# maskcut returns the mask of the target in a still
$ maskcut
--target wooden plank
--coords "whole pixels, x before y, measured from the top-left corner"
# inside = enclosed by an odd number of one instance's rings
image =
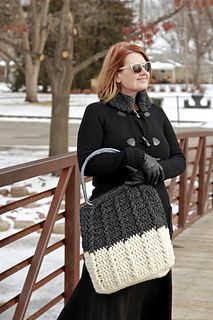
[[[208,320],[212,320],[213,310],[213,288],[212,284],[213,266],[213,252],[212,248],[213,238],[213,210],[212,212],[204,216],[179,235],[173,240],[176,258],[176,264],[173,270],[173,320],[177,320],[190,319],[199,320],[203,319]]]

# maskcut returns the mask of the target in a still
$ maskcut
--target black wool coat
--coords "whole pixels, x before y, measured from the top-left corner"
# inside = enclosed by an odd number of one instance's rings
[[[109,147],[119,149],[120,153],[101,154],[90,160],[86,167],[85,174],[93,177],[93,183],[94,187],[92,198],[97,197],[108,190],[121,184],[125,181],[129,179],[129,171],[126,166],[129,165],[138,169],[143,160],[145,152],[158,159],[159,162],[163,168],[166,180],[182,173],[185,168],[185,158],[177,140],[176,136],[169,120],[161,107],[151,103],[148,108],[142,108],[136,113],[128,107],[124,109],[119,100],[118,104],[96,102],[89,105],[87,107],[79,129],[77,153],[80,169],[87,155],[100,148]],[[164,207],[170,229],[171,229],[171,207],[167,191],[163,181],[156,187]]]

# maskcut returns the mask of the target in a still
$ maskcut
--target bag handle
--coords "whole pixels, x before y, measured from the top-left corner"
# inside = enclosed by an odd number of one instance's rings
[[[94,156],[104,153],[119,153],[120,151],[116,149],[112,148],[100,148],[102,149],[98,149],[93,152],[87,157],[83,163],[82,167],[81,168],[80,175],[80,179],[82,187],[82,189],[84,197],[86,204],[91,206],[93,205],[91,201],[89,201],[87,194],[85,182],[84,178],[84,174],[85,168],[87,164]]]

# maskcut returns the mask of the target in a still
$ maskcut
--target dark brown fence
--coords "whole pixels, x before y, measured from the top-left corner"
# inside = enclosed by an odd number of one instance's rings
[[[23,207],[45,198],[52,197],[48,213],[45,219],[39,222],[11,234],[5,237],[0,240],[0,246],[5,247],[9,245],[15,245],[15,242],[29,235],[40,231],[41,233],[33,255],[17,263],[14,256],[14,264],[3,271],[0,276],[0,280],[6,280],[28,266],[28,271],[21,292],[8,300],[1,303],[0,308],[0,312],[2,315],[10,309],[16,307],[13,313],[13,320],[32,319],[36,319],[56,304],[63,299],[67,300],[70,294],[74,288],[79,278],[80,249],[79,217],[80,199],[79,176],[76,155],[74,152],[69,154],[50,158],[47,158],[0,170],[0,187],[7,186],[23,180],[43,175],[57,171],[61,172],[56,187],[28,196],[0,207],[0,213],[2,217],[7,213],[18,208]],[[188,133],[177,134],[187,159],[187,170],[179,177],[167,181],[167,185],[173,207],[173,214],[174,236],[175,236],[212,208],[212,184],[213,156],[213,132],[190,132]],[[54,279],[64,273],[64,290],[50,301],[32,314],[26,315],[27,309],[33,293]],[[49,273],[44,277],[38,280],[38,277],[44,257],[61,247],[64,247],[64,265]],[[61,219],[65,219],[65,225],[64,238],[49,245],[49,240],[53,231],[55,222]],[[60,205],[64,200],[64,206]]]
[[[0,187],[37,176],[61,170],[61,173],[56,187],[5,205],[0,208],[0,214],[22,207],[39,200],[52,196],[52,199],[46,219],[9,236],[4,238],[0,242],[0,246],[3,247],[41,229],[41,235],[36,247],[35,254],[3,271],[0,276],[0,280],[4,280],[29,265],[30,265],[21,293],[0,305],[0,313],[4,313],[9,308],[17,304],[13,317],[14,320],[26,319],[26,312],[32,293],[62,273],[64,273],[64,292],[62,292],[39,310],[29,317],[27,319],[36,319],[42,314],[63,298],[67,299],[79,278],[79,259],[80,254],[79,247],[79,214],[80,200],[79,175],[76,158],[76,154],[72,153],[67,155],[43,159],[12,167],[0,170]],[[38,275],[44,256],[64,245],[65,255],[64,265],[38,281],[37,280]],[[49,246],[48,244],[55,222],[65,217],[65,238]],[[65,201],[65,210],[61,211],[60,206],[63,198]]]
[[[182,133],[177,135],[179,139],[181,147],[184,152],[187,162],[187,167],[185,171],[181,176],[174,178],[169,181],[168,189],[171,202],[174,208],[178,208],[176,214],[174,214],[176,210],[173,210],[173,215],[174,237],[199,218],[213,208],[213,178],[212,174],[213,170],[213,132],[208,131],[206,132],[194,132]]]

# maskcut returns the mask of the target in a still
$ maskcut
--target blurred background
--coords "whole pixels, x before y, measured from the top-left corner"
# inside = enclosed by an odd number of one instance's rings
[[[193,116],[185,113],[184,108],[192,106],[203,109],[212,107],[213,59],[213,2],[208,0],[171,0],[72,0],[5,0],[0,2],[0,92],[1,96],[0,105],[0,115],[4,116],[27,115],[27,110],[32,110],[32,103],[43,108],[34,110],[40,117],[45,116],[49,117],[51,124],[46,135],[48,136],[49,156],[67,152],[70,145],[75,145],[74,139],[70,143],[69,132],[69,118],[81,118],[83,112],[76,108],[72,111],[69,107],[84,107],[97,97],[91,96],[85,99],[82,95],[76,97],[77,94],[95,94],[96,81],[102,61],[108,47],[115,42],[124,40],[141,45],[148,55],[152,64],[152,78],[150,82],[149,92],[158,104],[164,107],[171,121],[177,122],[193,120]],[[197,113],[194,120],[206,121]],[[210,119],[210,115],[207,111],[205,118]],[[47,112],[44,105],[51,109]],[[21,110],[18,114],[17,104]],[[172,106],[176,108],[171,111]]]

